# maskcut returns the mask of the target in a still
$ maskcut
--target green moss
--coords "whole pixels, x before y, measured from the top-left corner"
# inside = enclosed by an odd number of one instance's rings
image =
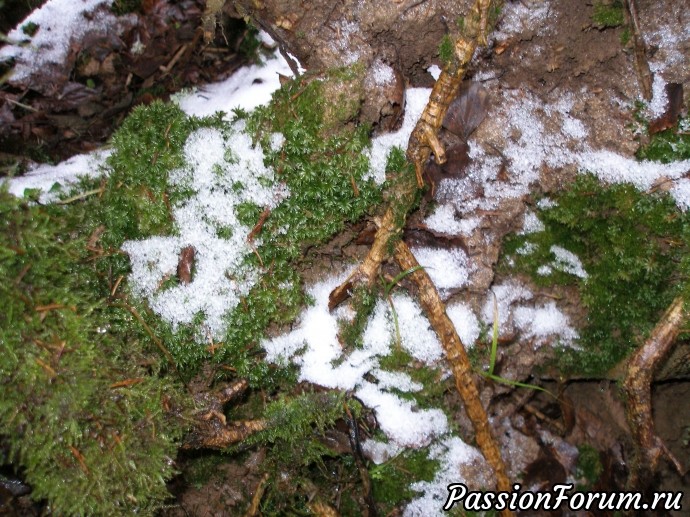
[[[600,29],[618,27],[624,24],[625,20],[624,9],[622,2],[616,0],[611,3],[595,2],[593,9],[592,19],[593,25]]]
[[[129,13],[139,12],[141,9],[142,0],[115,0],[112,5],[111,9],[113,13],[119,16],[125,15]]]
[[[651,138],[649,143],[638,151],[638,158],[648,160],[656,161],[664,163],[669,163],[673,161],[690,159],[690,117],[683,117],[676,126],[655,134]]]
[[[591,490],[603,472],[603,467],[600,458],[599,452],[592,446],[585,444],[578,447],[579,453],[576,468],[575,477],[579,481],[577,485],[578,490]]]
[[[112,144],[115,150],[108,160],[108,166],[111,170],[106,186],[100,218],[107,223],[104,238],[105,245],[119,248],[125,240],[172,233],[173,225],[171,204],[188,193],[169,188],[168,173],[184,165],[184,145],[191,132],[203,126],[224,126],[219,118],[198,119],[187,117],[176,105],[155,101],[151,105],[136,107],[113,137]]]
[[[29,22],[21,26],[21,31],[25,34],[30,37],[33,37],[39,29],[39,25],[33,22]]]
[[[284,515],[299,508],[306,510],[308,500],[319,492],[327,499],[332,498],[333,482],[339,482],[332,478],[336,471],[347,480],[351,494],[361,482],[352,456],[339,454],[330,447],[328,439],[323,439],[326,431],[335,427],[336,423],[347,416],[346,407],[354,418],[360,418],[362,409],[359,403],[342,393],[333,391],[325,392],[308,391],[297,396],[282,396],[266,406],[263,416],[268,420],[268,429],[251,437],[242,444],[242,448],[256,444],[268,445],[266,460],[263,465],[270,477],[267,490],[262,501],[262,515]],[[357,507],[355,501],[350,501],[350,506]]]
[[[425,448],[416,450],[407,450],[383,464],[370,467],[370,474],[372,481],[374,498],[383,509],[382,513],[387,514],[396,506],[413,498],[416,494],[409,486],[416,481],[432,481],[439,466],[439,462],[428,458],[428,452]]]
[[[361,348],[363,345],[363,333],[378,299],[375,292],[370,288],[366,286],[360,286],[355,289],[352,298],[352,308],[355,313],[354,318],[350,321],[345,320],[341,321],[339,334],[343,341],[347,347]]]
[[[438,52],[439,58],[445,66],[449,65],[453,61],[454,57],[454,47],[452,39],[447,33],[443,37],[439,45]]]
[[[556,206],[540,211],[539,216],[545,226],[545,231],[509,239],[504,251],[514,258],[518,270],[528,272],[538,285],[569,284],[578,285],[583,306],[588,310],[587,323],[580,333],[581,350],[568,349],[563,352],[561,366],[567,370],[588,374],[602,374],[634,349],[654,325],[662,312],[683,287],[688,277],[687,253],[690,242],[688,215],[679,212],[670,197],[642,194],[631,185],[602,186],[592,175],[580,176],[571,188],[555,196]],[[555,261],[551,248],[555,244],[577,254],[589,276],[585,280],[562,271],[543,276],[538,273],[539,266]],[[518,253],[527,243],[533,248],[531,254]]]
[[[134,322],[131,314],[109,296],[118,271],[107,277],[99,272],[98,255],[91,254],[86,244],[96,225],[92,218],[98,198],[70,207],[29,205],[0,190],[0,302],[4,308],[0,317],[0,375],[3,396],[0,400],[0,430],[10,445],[12,461],[22,466],[35,498],[49,500],[53,513],[126,515],[135,510],[142,514],[150,514],[168,497],[165,482],[173,473],[170,459],[176,455],[176,444],[186,427],[172,412],[184,413],[191,403],[179,386],[164,374],[165,365],[153,351],[149,336]]]

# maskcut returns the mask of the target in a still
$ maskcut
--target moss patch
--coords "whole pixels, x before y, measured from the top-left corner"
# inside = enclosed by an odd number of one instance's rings
[[[625,20],[624,8],[622,2],[615,0],[612,2],[595,2],[593,8],[592,21],[594,26],[600,29],[618,27],[624,24]]]
[[[163,374],[166,368],[148,335],[127,309],[110,295],[119,270],[104,274],[99,265],[99,255],[93,251],[97,198],[70,207],[29,205],[0,189],[0,302],[4,308],[0,317],[0,375],[3,395],[0,399],[0,430],[11,447],[11,460],[22,466],[35,499],[49,498],[52,510],[60,514],[96,514],[151,513],[168,497],[165,482],[173,473],[170,459],[175,457],[177,442],[187,427],[177,416],[190,409],[190,401],[177,384]]]
[[[581,350],[564,350],[561,364],[566,370],[589,374],[602,374],[622,359],[641,342],[674,297],[682,289],[688,278],[687,256],[690,244],[689,220],[686,214],[679,212],[670,198],[662,195],[645,195],[629,184],[602,186],[593,176],[585,175],[578,178],[571,188],[555,196],[556,206],[539,211],[539,216],[546,227],[542,232],[511,238],[504,249],[514,259],[517,269],[529,273],[538,285],[575,284],[579,287],[583,305],[588,311],[587,323],[580,333]],[[551,248],[555,244],[578,255],[589,277],[584,279],[556,270],[545,276],[539,274],[539,268],[555,259]],[[518,253],[519,249],[530,249],[529,253]]]

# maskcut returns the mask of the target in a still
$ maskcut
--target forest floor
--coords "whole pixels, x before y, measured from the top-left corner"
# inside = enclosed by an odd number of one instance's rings
[[[469,138],[469,152],[452,158],[447,165],[428,174],[436,180],[435,191],[409,219],[407,240],[440,288],[447,305],[463,312],[466,329],[457,329],[473,343],[498,316],[500,349],[496,372],[500,377],[536,384],[559,395],[560,402],[543,392],[480,380],[480,389],[513,478],[534,490],[576,478],[579,452],[586,446],[598,451],[603,472],[591,489],[609,491],[622,490],[632,448],[620,386],[612,375],[563,379],[550,367],[554,344],[574,344],[588,317],[576,288],[569,286],[544,286],[504,266],[503,244],[506,236],[538,229],[537,209],[572,182],[584,168],[609,183],[631,181],[644,191],[655,188],[669,176],[664,168],[633,166],[635,152],[646,142],[637,117],[641,92],[631,49],[625,42],[625,23],[606,26],[593,20],[594,5],[563,0],[508,2],[488,48],[477,53],[468,78],[484,87],[487,101],[482,101],[483,121]],[[134,106],[190,88],[223,80],[250,60],[255,49],[242,49],[246,31],[239,22],[228,22],[225,41],[220,33],[210,46],[204,46],[196,31],[202,9],[201,2],[187,0],[177,3],[158,2],[136,25],[125,15],[120,22],[128,27],[116,42],[106,32],[70,51],[70,74],[47,68],[43,77],[0,87],[0,175],[13,176],[34,162],[56,162],[102,147]],[[672,2],[640,1],[640,16],[655,78],[653,100],[642,114],[651,121],[665,114],[665,85],[675,83],[690,91],[690,11]],[[176,500],[162,515],[229,515],[243,512],[260,480],[263,448],[237,459],[214,463],[215,473],[199,482],[180,474],[170,485]],[[690,414],[690,384],[687,379],[669,379],[653,386],[654,423],[661,439],[687,469],[690,465],[690,426],[684,415]],[[323,281],[329,273],[363,259],[368,247],[356,240],[363,226],[351,227],[326,246],[310,251],[309,268],[301,272],[307,285]],[[690,485],[668,465],[663,463],[658,490],[690,492]],[[683,211],[689,207],[686,173],[672,175],[666,188]],[[455,392],[444,393],[444,405],[458,409],[453,425],[471,435],[471,428]],[[144,54],[135,57],[129,51],[133,38],[147,36]],[[425,263],[424,249],[446,249],[446,264],[430,255]],[[179,457],[181,470],[198,460],[199,452]],[[17,499],[14,513],[40,514]],[[433,80],[430,75],[409,86],[429,87]],[[487,351],[476,351],[480,362],[487,363]],[[561,261],[576,269],[578,262],[566,258]],[[454,136],[443,136],[452,145]]]

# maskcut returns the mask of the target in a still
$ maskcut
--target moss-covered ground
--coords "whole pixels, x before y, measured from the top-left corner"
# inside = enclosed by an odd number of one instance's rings
[[[562,350],[560,366],[567,373],[597,376],[603,374],[623,359],[642,342],[674,297],[687,291],[690,271],[687,257],[690,250],[690,214],[679,209],[669,195],[661,192],[641,192],[630,184],[604,185],[591,175],[581,175],[570,187],[551,196],[552,201],[537,213],[544,225],[543,231],[511,238],[505,244],[504,253],[514,260],[514,270],[528,273],[537,285],[545,286],[557,284],[577,286],[587,317],[577,347]],[[688,158],[688,135],[676,127],[653,136],[649,144],[639,150],[639,158],[667,162]],[[578,277],[566,271],[554,269],[545,275],[540,268],[556,260],[553,245],[562,247],[578,256],[587,274],[586,278]],[[684,118],[679,123],[680,128],[687,123]]]

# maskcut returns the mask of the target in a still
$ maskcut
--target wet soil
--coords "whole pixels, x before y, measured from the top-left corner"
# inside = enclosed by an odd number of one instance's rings
[[[21,173],[28,160],[46,163],[56,163],[77,154],[91,151],[104,145],[130,111],[139,104],[147,104],[156,99],[168,100],[170,95],[184,89],[225,79],[238,68],[255,59],[259,44],[243,20],[223,16],[213,41],[205,44],[200,22],[206,2],[199,0],[176,1],[142,2],[139,10],[118,16],[119,34],[114,27],[87,33],[83,39],[72,44],[66,60],[62,65],[41,67],[28,77],[15,80],[10,76],[0,86],[0,176]],[[9,70],[10,62],[0,65],[0,76]],[[18,11],[13,18],[23,18]]]

